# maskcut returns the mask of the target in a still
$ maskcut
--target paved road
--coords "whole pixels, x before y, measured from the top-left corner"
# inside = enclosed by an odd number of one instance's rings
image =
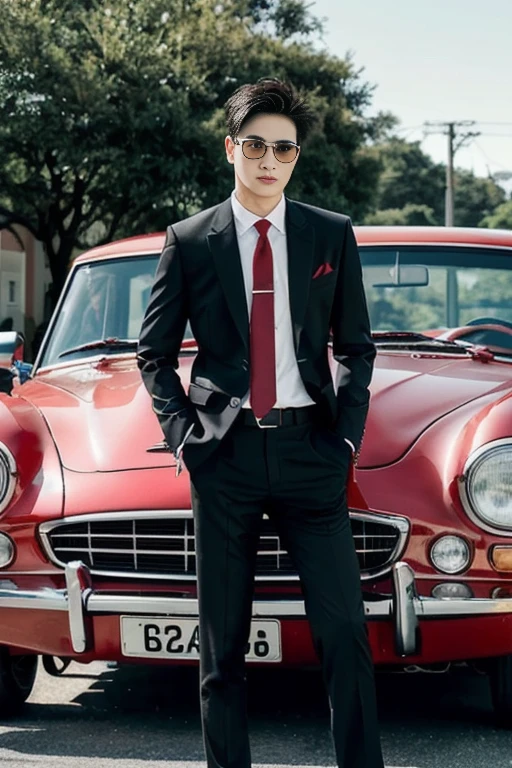
[[[71,665],[72,678],[54,679],[41,672],[24,717],[0,725],[0,767],[5,768],[168,768],[203,768],[197,696],[197,678],[194,670],[172,670],[132,666],[114,670],[98,663],[89,666]],[[512,733],[493,729],[486,679],[457,673],[451,676],[379,675],[378,690],[386,765],[402,768],[512,768]],[[324,768],[335,765],[328,730],[328,713],[322,687],[317,674],[252,669],[249,675],[253,754],[254,764],[266,768]]]

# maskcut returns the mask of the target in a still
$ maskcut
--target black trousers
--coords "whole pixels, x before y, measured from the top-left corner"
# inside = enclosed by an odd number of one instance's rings
[[[197,556],[201,660],[201,705],[204,741],[208,768],[251,768],[246,708],[244,651],[249,637],[259,532],[263,513],[268,513],[272,518],[299,574],[314,643],[322,667],[332,712],[331,726],[339,768],[383,768],[378,725],[372,662],[366,630],[358,564],[347,510],[345,488],[350,454],[328,430],[308,424],[263,430],[236,422],[215,453],[191,473]]]

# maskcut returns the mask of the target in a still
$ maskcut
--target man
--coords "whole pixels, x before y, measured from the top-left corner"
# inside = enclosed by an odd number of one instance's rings
[[[332,729],[339,768],[383,768],[378,731],[372,663],[367,639],[357,558],[351,534],[345,489],[352,453],[360,444],[368,406],[368,389],[374,357],[358,252],[348,217],[288,200],[282,195],[300,156],[300,146],[311,121],[311,112],[290,86],[274,79],[240,87],[227,102],[226,156],[236,175],[232,198],[169,228],[140,334],[139,366],[170,449],[180,462],[181,451],[190,474],[196,531],[201,659],[201,707],[208,768],[249,768],[251,764],[245,706],[244,650],[249,636],[254,576],[260,524],[264,512],[271,516],[299,574],[315,646],[323,668],[332,711]],[[179,348],[188,319],[199,347],[187,395],[176,372]],[[339,370],[334,386],[328,360],[329,329]]]

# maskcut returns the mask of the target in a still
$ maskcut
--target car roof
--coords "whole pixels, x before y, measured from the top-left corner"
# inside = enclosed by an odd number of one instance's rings
[[[512,248],[512,230],[506,230],[478,228],[410,226],[355,226],[356,237],[359,245],[448,245],[497,247]],[[118,240],[111,243],[93,248],[75,258],[74,263],[87,262],[115,257],[153,255],[161,252],[165,239],[165,233],[153,233]]]

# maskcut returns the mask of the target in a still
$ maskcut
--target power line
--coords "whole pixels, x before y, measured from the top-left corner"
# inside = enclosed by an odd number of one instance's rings
[[[506,133],[492,133],[488,132],[484,131],[486,132],[480,132],[480,135],[488,136],[493,137],[503,137],[508,138],[512,137],[512,132]]]
[[[486,152],[477,140],[475,138],[474,144],[480,152],[486,161],[488,168],[488,172],[490,176],[491,174],[489,170],[489,165],[491,165],[507,171],[510,169],[501,163],[497,162],[488,156]]]
[[[491,125],[508,126],[512,126],[512,122],[491,121],[475,121],[480,125]]]
[[[411,126],[399,127],[394,129],[398,132],[406,131],[421,130],[423,127],[423,125],[417,125],[415,126]]]

